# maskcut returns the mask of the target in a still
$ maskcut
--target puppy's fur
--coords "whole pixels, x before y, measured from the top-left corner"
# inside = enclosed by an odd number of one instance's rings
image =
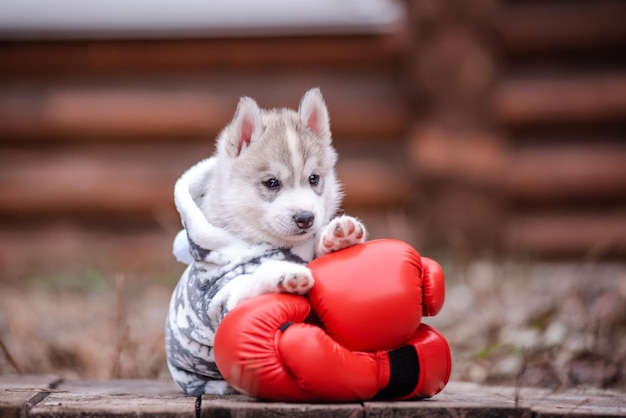
[[[200,180],[186,181],[193,173],[183,175],[175,191],[177,206],[187,230],[188,248],[194,260],[183,275],[173,295],[166,327],[166,341],[169,367],[174,379],[185,392],[195,395],[220,392],[226,387],[213,361],[212,349],[214,332],[224,315],[242,301],[264,293],[281,292],[304,294],[314,286],[314,279],[306,264],[315,257],[365,241],[366,230],[360,221],[347,215],[334,218],[342,197],[334,171],[337,155],[332,145],[328,112],[320,91],[312,88],[303,96],[298,111],[286,109],[262,110],[253,99],[245,97],[240,100],[234,118],[219,136],[215,155],[189,171],[204,170]],[[194,241],[187,215],[189,205],[197,205],[209,226],[230,239],[200,244]],[[193,198],[185,200],[180,195],[190,193]]]

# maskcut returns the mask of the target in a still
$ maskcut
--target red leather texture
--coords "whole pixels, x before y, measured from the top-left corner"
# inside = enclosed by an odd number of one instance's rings
[[[417,251],[405,242],[395,240],[386,239],[371,241],[320,257],[308,264],[315,278],[315,285],[308,296],[314,310],[330,336],[344,346],[354,350],[375,350],[398,346],[414,334],[421,322],[423,307],[423,271],[421,258]]]

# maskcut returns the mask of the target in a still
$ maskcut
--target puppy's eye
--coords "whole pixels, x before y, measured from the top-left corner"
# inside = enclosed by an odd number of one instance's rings
[[[310,185],[315,186],[319,184],[320,176],[316,174],[313,174],[309,176],[309,181]]]
[[[262,183],[269,189],[276,189],[280,187],[280,182],[278,179],[274,178],[271,178],[267,180]]]

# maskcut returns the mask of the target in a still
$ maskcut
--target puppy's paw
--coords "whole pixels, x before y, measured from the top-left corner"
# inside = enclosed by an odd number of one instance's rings
[[[331,221],[322,232],[318,248],[317,254],[321,255],[336,251],[364,242],[366,239],[366,230],[363,224],[357,219],[353,217],[344,215],[336,218]]]
[[[283,270],[278,277],[277,289],[282,292],[302,295],[308,292],[314,286],[314,280],[311,272],[307,267],[295,264],[284,265]]]

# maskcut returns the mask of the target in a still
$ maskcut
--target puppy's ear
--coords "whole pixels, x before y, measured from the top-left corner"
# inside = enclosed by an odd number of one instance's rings
[[[238,156],[254,141],[259,137],[262,131],[262,121],[261,110],[256,102],[252,99],[248,97],[242,97],[239,102],[234,116],[228,127],[228,135],[226,135],[224,146],[228,155],[233,158]]]
[[[307,127],[318,136],[329,141],[331,140],[331,135],[329,123],[329,117],[327,108],[319,88],[312,88],[305,93],[300,103],[299,110],[300,117]]]

